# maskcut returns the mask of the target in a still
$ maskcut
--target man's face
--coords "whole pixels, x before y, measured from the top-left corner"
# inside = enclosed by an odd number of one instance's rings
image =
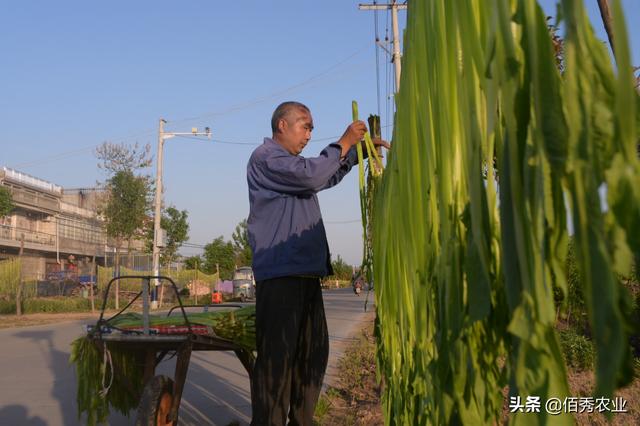
[[[290,153],[294,155],[299,155],[305,147],[311,138],[311,133],[313,130],[313,120],[310,113],[303,109],[296,108],[291,111],[279,122],[278,127],[279,131],[275,136],[277,141]]]

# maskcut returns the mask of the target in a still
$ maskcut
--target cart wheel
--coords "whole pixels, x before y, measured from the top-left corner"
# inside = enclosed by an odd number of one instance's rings
[[[176,423],[168,421],[171,410],[173,395],[173,380],[166,376],[155,376],[149,380],[144,388],[138,408],[136,426],[156,426],[173,425]]]
[[[241,294],[240,297],[241,302],[244,303],[246,300],[246,298],[244,294]]]

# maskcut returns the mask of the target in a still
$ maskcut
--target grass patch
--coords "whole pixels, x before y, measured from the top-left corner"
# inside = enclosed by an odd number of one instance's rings
[[[11,315],[0,315],[0,329],[50,324],[65,321],[74,320],[91,319],[92,321],[97,319],[99,312],[93,314],[89,312],[84,313],[44,313],[26,314],[21,316]],[[107,312],[114,313],[113,311],[109,311]]]
[[[578,333],[572,329],[567,329],[559,333],[559,336],[562,350],[567,366],[579,371],[591,370],[594,366],[596,357],[596,351],[593,342],[585,336]]]
[[[364,425],[371,426],[384,424],[381,408],[380,397],[380,387],[376,378],[375,339],[373,333],[373,321],[371,321],[361,333],[356,341],[347,347],[342,358],[338,361],[338,384],[334,387],[329,387],[321,397],[316,407],[314,422],[317,425],[345,426],[350,425]]]
[[[332,400],[340,395],[334,390],[330,388],[326,394],[322,394],[319,399],[317,404],[315,410],[314,418],[317,423],[315,424],[325,424],[328,419],[328,415],[331,409],[332,405]],[[331,392],[331,394],[328,393]]]
[[[89,298],[62,296],[56,296],[52,297],[30,298],[22,301],[22,314],[45,313],[66,313],[87,312],[91,312],[91,302]],[[0,300],[0,315],[10,315],[16,313],[16,305],[15,300],[6,300]],[[95,307],[98,311],[102,306],[102,299],[95,298]],[[107,309],[114,309],[114,299],[109,299],[107,305]],[[126,300],[121,299],[120,304],[122,308],[126,304]]]

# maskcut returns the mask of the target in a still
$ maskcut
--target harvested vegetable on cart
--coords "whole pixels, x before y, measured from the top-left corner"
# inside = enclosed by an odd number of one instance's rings
[[[86,423],[91,425],[106,422],[111,407],[125,415],[138,405],[144,386],[143,373],[146,354],[134,347],[105,341],[101,343],[106,350],[102,350],[93,340],[96,334],[105,333],[142,334],[143,326],[143,315],[135,313],[127,313],[118,315],[104,322],[99,330],[95,328],[86,335],[75,340],[72,344],[70,363],[74,364],[76,369],[78,390],[77,399],[79,417],[86,413]],[[236,310],[194,313],[187,314],[192,333],[214,335],[228,340],[250,352],[255,351],[255,306],[248,306]],[[149,315],[149,329],[152,334],[165,335],[188,334],[189,329],[182,315],[165,317]],[[114,374],[114,366],[117,366],[118,374]]]
[[[143,373],[144,353],[110,345],[108,359],[105,363],[105,355],[91,340],[88,336],[83,336],[72,342],[70,361],[76,367],[78,418],[83,412],[87,414],[86,425],[93,425],[106,422],[111,407],[128,416],[129,411],[137,406],[143,389]],[[122,374],[113,376],[112,367],[115,363]],[[128,380],[128,384],[123,382],[124,376]]]
[[[215,335],[229,340],[251,351],[255,351],[255,306],[251,305],[243,308],[231,311],[225,311],[193,313],[188,314],[189,321],[195,334],[207,334],[206,330],[211,329]],[[150,329],[158,334],[183,334],[189,332],[182,316],[165,317],[150,316]],[[142,331],[142,315],[137,313],[125,313],[109,321],[109,325],[116,329],[127,331]]]

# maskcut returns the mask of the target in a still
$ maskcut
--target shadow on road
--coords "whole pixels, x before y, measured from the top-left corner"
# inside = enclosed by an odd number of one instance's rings
[[[242,424],[247,424],[251,414],[249,378],[233,352],[193,352],[180,409],[180,425],[226,425],[235,420]],[[63,351],[54,346],[54,330],[26,330],[15,333],[16,337],[33,340],[41,349],[46,366],[54,376],[51,391],[52,399],[59,403],[63,425],[83,424],[83,419],[77,419],[76,393],[77,389],[75,371],[69,364],[69,350]],[[0,418],[4,424],[35,426],[47,425],[46,421],[39,417],[28,417],[27,409],[20,405],[9,405],[0,409]],[[133,409],[127,417],[113,410],[106,423],[113,426],[134,425],[136,414]],[[173,378],[175,367],[175,358],[161,363],[156,370],[156,374],[162,374]],[[228,364],[238,362],[238,368],[230,368]]]
[[[187,426],[214,425],[226,425],[235,420],[240,425],[248,424],[251,413],[249,385],[249,379],[240,363],[232,352],[216,352],[200,351],[193,353],[190,364],[180,407],[179,418],[179,424]],[[129,419],[113,411],[108,420],[109,426],[118,426],[131,425],[135,422],[136,413],[133,409]],[[160,364],[156,370],[156,375],[164,375],[173,378],[175,369],[175,360],[169,360]],[[238,367],[234,369],[228,368],[229,362],[238,362]]]
[[[244,369],[233,353],[227,352],[193,352],[184,392],[180,413],[180,425],[226,425],[235,420],[242,425],[247,424],[251,417],[251,407],[249,379]],[[52,378],[47,378],[46,391],[50,395],[56,412],[58,407],[61,417],[54,422],[65,425],[74,425],[84,423],[77,418],[76,389],[76,379],[74,369],[68,364],[70,339],[62,339],[56,330],[47,330],[25,329],[12,334],[18,338],[28,340],[41,351],[42,367],[50,371]],[[352,337],[347,331],[349,325],[354,323],[354,318],[344,315],[341,310],[347,310],[355,304],[363,303],[361,298],[347,292],[338,292],[325,293],[324,298],[331,300],[331,309],[327,311],[327,317],[334,321],[331,343],[334,349],[350,341]],[[52,419],[47,418],[44,410],[29,418],[29,406],[18,404],[6,404],[0,408],[0,424],[38,426],[50,423]],[[113,412],[107,421],[109,425],[132,425],[135,421],[135,409],[128,418],[118,413]],[[173,377],[175,366],[175,360],[169,360],[158,365],[157,373]]]
[[[235,420],[241,425],[248,424],[251,414],[250,388],[248,375],[233,352],[199,352],[193,354],[180,412],[180,423],[186,425],[226,425]],[[231,369],[227,366],[231,363],[237,363],[238,367]]]
[[[46,422],[39,417],[28,417],[27,411],[25,407],[20,405],[11,405],[0,408],[0,420],[5,424],[31,426],[46,426]]]
[[[26,330],[14,334],[17,338],[31,339],[42,348],[42,352],[49,355],[45,357],[48,367],[54,375],[53,386],[51,392],[53,399],[58,401],[63,418],[63,425],[72,425],[78,423],[77,412],[77,407],[75,402],[76,388],[75,376],[72,372],[70,375],[69,353],[56,349],[54,344],[53,331],[49,330]],[[24,423],[16,422],[16,425]]]

